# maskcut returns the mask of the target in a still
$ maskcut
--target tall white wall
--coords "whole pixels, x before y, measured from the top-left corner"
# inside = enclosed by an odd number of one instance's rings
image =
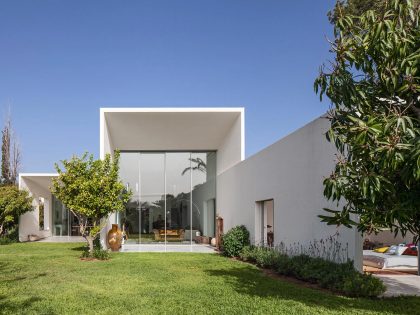
[[[229,131],[226,135],[223,142],[219,147],[217,153],[217,174],[221,173],[233,166],[244,159],[243,126],[243,114],[238,117],[233,125]]]
[[[275,245],[283,241],[286,245],[295,243],[306,244],[315,239],[320,240],[337,233],[337,228],[321,223],[317,215],[322,214],[324,207],[332,206],[323,198],[323,178],[331,173],[333,167],[335,150],[333,146],[325,140],[324,134],[328,127],[328,120],[319,118],[219,175],[217,179],[217,213],[223,217],[225,232],[236,225],[244,224],[250,230],[252,240],[255,240],[255,217],[257,201],[274,199],[274,239]],[[355,229],[339,228],[339,239],[344,244],[348,244],[350,258],[354,259],[356,267],[361,268],[361,238]]]
[[[33,198],[33,206],[34,210],[26,213],[19,217],[19,241],[28,241],[28,235],[36,235],[41,238],[43,238],[51,236],[52,230],[52,199],[51,192],[45,189],[41,186],[34,182],[29,179],[21,178],[20,181],[20,189],[28,191]],[[45,198],[45,202],[44,229],[40,231],[39,224],[39,197]]]

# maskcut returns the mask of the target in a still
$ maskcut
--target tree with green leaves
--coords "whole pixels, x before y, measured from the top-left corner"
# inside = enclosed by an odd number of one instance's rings
[[[331,23],[335,24],[341,14],[356,16],[360,16],[364,13],[369,10],[373,10],[378,13],[383,14],[387,3],[391,0],[338,0],[335,5],[334,9],[328,12],[328,17]],[[418,0],[412,0],[414,5],[419,5],[420,1]]]
[[[118,175],[119,167],[119,153],[116,151],[112,159],[108,153],[103,160],[95,160],[92,155],[85,154],[81,157],[74,156],[69,160],[62,160],[62,167],[57,164],[55,166],[58,173],[58,177],[54,178],[52,182],[51,192],[73,213],[78,220],[81,235],[85,238],[89,247],[89,252],[93,253],[93,242],[100,232],[106,222],[106,220],[111,213],[116,212],[123,211],[127,202],[130,200],[131,193],[126,190]]]
[[[326,209],[327,215],[320,216],[323,221],[335,225],[356,226],[360,232],[375,233],[386,227],[405,236],[408,231],[415,235],[414,241],[419,241],[420,233],[420,32],[419,22],[420,12],[419,6],[408,0],[391,0],[385,2],[383,10],[368,10],[354,15],[344,10],[338,10],[334,25],[334,39],[331,43],[331,50],[336,59],[327,67],[323,67],[314,85],[321,98],[325,94],[331,101],[332,107],[329,112],[330,128],[327,134],[327,139],[334,144],[338,151],[335,168],[331,175],[324,180],[324,195],[329,199],[336,202],[338,209]]]
[[[0,236],[4,235],[9,229],[13,228],[16,222],[18,222],[19,216],[25,213],[33,210],[32,203],[32,199],[27,191],[19,190],[17,186],[13,185],[0,186]]]

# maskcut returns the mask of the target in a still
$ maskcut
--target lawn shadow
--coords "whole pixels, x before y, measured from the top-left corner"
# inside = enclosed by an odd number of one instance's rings
[[[4,313],[17,314],[21,313],[29,308],[35,303],[43,300],[41,297],[37,296],[31,296],[21,301],[14,301],[7,297],[8,296],[0,295],[0,309],[2,314]],[[50,314],[54,314],[55,313],[47,312]]]
[[[79,246],[71,248],[72,251],[77,251],[81,252],[87,249],[87,246],[83,245],[84,246]]]
[[[356,311],[361,312],[365,311],[382,312],[387,312],[410,315],[415,314],[420,309],[420,298],[412,297],[400,297],[380,299],[356,298],[349,298],[302,286],[279,279],[274,279],[266,275],[260,270],[250,265],[244,265],[240,267],[233,267],[229,269],[209,269],[204,271],[211,276],[218,277],[222,277],[224,281],[231,285],[239,294],[243,294],[265,298],[268,297],[284,300],[291,300],[305,304],[310,307],[323,307],[329,310],[334,310],[339,312],[350,311]],[[411,299],[415,299],[414,303],[403,303]]]

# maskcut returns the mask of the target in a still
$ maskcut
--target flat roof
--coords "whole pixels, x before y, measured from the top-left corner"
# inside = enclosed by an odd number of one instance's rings
[[[101,138],[101,146],[104,141],[108,141],[112,149],[124,150],[218,150],[230,133],[236,123],[239,129],[233,142],[238,142],[238,147],[244,147],[243,135],[244,113],[244,107],[208,107],[202,108],[198,107],[190,108],[149,108],[101,108],[101,137],[107,135],[107,139]]]

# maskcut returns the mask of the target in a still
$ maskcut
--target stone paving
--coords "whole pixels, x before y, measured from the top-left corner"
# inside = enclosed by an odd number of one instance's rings
[[[384,297],[388,297],[406,295],[412,295],[420,296],[420,276],[414,275],[383,275],[379,274],[374,276],[380,278],[384,282],[387,287],[387,291],[383,295]]]

